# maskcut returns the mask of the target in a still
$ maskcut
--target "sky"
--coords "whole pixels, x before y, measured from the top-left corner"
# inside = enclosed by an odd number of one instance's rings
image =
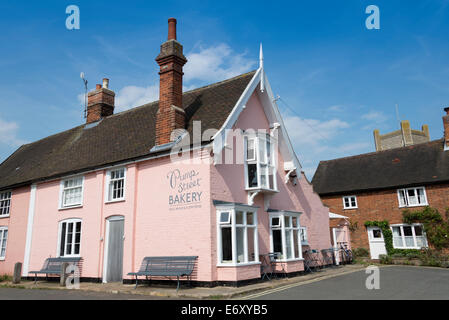
[[[265,70],[275,95],[280,97],[278,103],[291,139],[306,174],[311,180],[319,161],[374,151],[373,129],[379,129],[381,134],[399,129],[399,120],[409,120],[413,129],[420,129],[423,124],[429,124],[431,140],[443,137],[443,108],[449,105],[449,0],[401,1],[397,0],[247,1],[60,1],[3,1],[0,6],[0,163],[22,145],[71,128],[83,123],[83,84],[79,73],[85,72],[90,90],[105,77],[110,78],[110,88],[116,92],[116,113],[158,99],[158,67],[155,60],[167,35],[167,19],[174,16],[178,21],[178,40],[184,45],[184,52],[189,61],[185,67],[184,85],[186,90],[216,82],[258,68],[259,46],[263,42]],[[80,30],[66,29],[66,7],[74,4],[80,8]],[[377,5],[380,13],[380,29],[367,30],[365,22],[369,15],[365,12],[368,5]],[[395,112],[398,104],[399,118]]]

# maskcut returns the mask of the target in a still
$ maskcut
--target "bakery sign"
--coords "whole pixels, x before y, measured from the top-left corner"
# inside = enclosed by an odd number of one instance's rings
[[[170,187],[170,191],[168,197],[169,210],[181,210],[195,208],[200,208],[202,199],[203,192],[200,190],[201,186],[201,180],[200,173],[195,170],[182,171],[178,169],[176,169],[167,173],[167,180]]]

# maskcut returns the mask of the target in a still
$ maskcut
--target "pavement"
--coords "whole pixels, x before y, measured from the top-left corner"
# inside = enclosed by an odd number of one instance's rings
[[[191,288],[182,286],[178,293],[174,286],[157,286],[139,285],[136,290],[133,285],[127,285],[120,283],[110,283],[106,284],[90,283],[81,283],[79,290],[71,290],[59,286],[59,282],[53,282],[39,281],[35,285],[33,281],[24,281],[16,285],[11,282],[0,282],[0,300],[10,299],[21,300],[32,300],[36,299],[43,300],[63,300],[67,299],[74,300],[97,300],[162,299],[206,299],[210,300],[223,299],[240,299],[246,296],[290,286],[294,286],[345,275],[360,271],[367,266],[354,264],[343,266],[325,268],[320,271],[289,278],[278,277],[280,278],[239,287],[226,287],[222,286],[211,288],[205,288],[197,287]]]
[[[364,270],[316,281],[306,282],[266,291],[262,293],[254,294],[246,296],[245,299],[269,300],[449,300],[449,269],[424,267],[398,266],[384,266],[379,268],[379,275],[380,285],[378,290],[368,290],[365,284],[369,275]]]

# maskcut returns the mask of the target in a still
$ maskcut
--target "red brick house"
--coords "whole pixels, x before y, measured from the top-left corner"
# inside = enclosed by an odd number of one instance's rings
[[[402,213],[406,209],[413,211],[428,206],[438,209],[440,213],[444,213],[449,206],[449,108],[445,108],[447,114],[443,117],[444,127],[444,138],[437,140],[398,147],[381,151],[333,160],[320,162],[317,170],[312,181],[315,190],[333,213],[344,215],[349,218],[350,223],[352,248],[363,248],[370,249],[372,259],[377,259],[382,254],[386,253],[385,245],[381,229],[376,227],[365,227],[365,222],[388,220],[393,234],[393,248],[410,249],[419,249],[428,245],[423,227],[419,224],[407,225],[403,223]]]

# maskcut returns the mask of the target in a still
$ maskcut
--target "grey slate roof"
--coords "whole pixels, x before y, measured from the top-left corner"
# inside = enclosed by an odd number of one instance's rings
[[[438,183],[449,182],[449,151],[444,151],[443,139],[433,141],[412,146],[371,153],[350,157],[320,162],[312,181],[315,191],[322,196],[334,194],[346,194],[354,192],[423,185]]]
[[[103,119],[94,126],[81,125],[72,129],[56,134],[35,142],[22,146],[0,165],[0,190],[11,188],[61,176],[93,169],[104,166],[141,158],[148,156],[155,143],[155,125],[158,100],[151,103],[122,112]],[[254,71],[211,85],[183,93],[183,106],[187,115],[187,130],[191,133],[193,121],[202,121],[202,131],[212,128],[220,129],[255,73]]]

